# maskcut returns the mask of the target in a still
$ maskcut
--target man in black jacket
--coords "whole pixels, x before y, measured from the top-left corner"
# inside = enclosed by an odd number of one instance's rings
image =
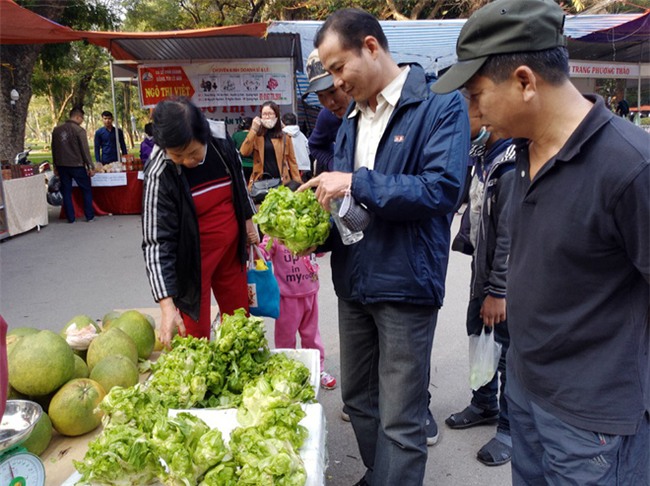
[[[65,123],[56,127],[52,134],[52,156],[56,171],[60,179],[63,205],[68,221],[73,224],[76,218],[74,206],[72,200],[72,180],[76,181],[83,195],[85,217],[88,222],[93,221],[95,216],[92,201],[91,178],[94,174],[94,165],[91,160],[86,131],[81,126],[84,120],[84,112],[80,107],[75,107],[70,112],[70,117]]]

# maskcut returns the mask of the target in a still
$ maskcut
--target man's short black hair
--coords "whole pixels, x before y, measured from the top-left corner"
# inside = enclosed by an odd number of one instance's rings
[[[72,118],[76,116],[84,116],[85,114],[82,108],[78,106],[76,106],[72,108],[69,113],[69,117]]]
[[[567,47],[557,47],[540,51],[491,55],[480,69],[477,74],[487,77],[496,83],[505,81],[516,68],[522,65],[526,65],[548,83],[556,86],[566,81],[569,77],[569,57]]]
[[[295,114],[293,113],[285,113],[282,117],[282,122],[286,125],[297,125],[297,118]]]
[[[187,98],[182,97],[166,99],[157,104],[153,112],[153,130],[155,143],[163,149],[174,148],[184,148],[194,140],[206,145],[210,140],[211,134],[209,124],[202,111]]]
[[[144,129],[145,134],[149,136],[153,136],[153,123],[149,122],[145,124]]]
[[[114,118],[112,112],[106,110],[102,112],[101,116],[103,117],[107,117]]]
[[[372,15],[365,11],[360,9],[349,8],[339,10],[329,16],[325,22],[318,31],[314,39],[314,47],[318,48],[323,41],[325,36],[330,30],[337,34],[343,48],[349,50],[360,51],[363,46],[365,37],[372,36],[376,38],[381,46],[385,51],[389,50],[387,39],[377,19]]]

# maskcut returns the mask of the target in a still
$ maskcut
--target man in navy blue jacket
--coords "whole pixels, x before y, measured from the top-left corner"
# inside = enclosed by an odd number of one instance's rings
[[[419,65],[398,66],[390,55],[386,38],[378,21],[368,13],[354,8],[336,11],[321,27],[315,40],[323,66],[333,77],[335,85],[351,95],[356,103],[348,109],[336,141],[333,172],[323,173],[302,186],[316,188],[316,195],[323,208],[330,210],[330,201],[343,197],[347,190],[370,211],[370,223],[364,230],[364,238],[354,245],[344,246],[335,230],[328,243],[332,244],[332,273],[339,309],[342,397],[353,426],[366,472],[359,485],[422,484],[427,460],[426,421],[431,348],[439,309],[442,304],[449,249],[450,220],[459,200],[466,173],[466,159],[469,148],[469,126],[466,105],[459,93],[433,97],[424,72]]]
[[[94,139],[95,161],[101,163],[106,164],[120,160],[117,149],[115,130],[113,123],[113,114],[109,111],[104,111],[102,114],[103,127],[99,128],[95,133]],[[121,151],[124,156],[128,153],[125,143],[122,129],[117,129]]]

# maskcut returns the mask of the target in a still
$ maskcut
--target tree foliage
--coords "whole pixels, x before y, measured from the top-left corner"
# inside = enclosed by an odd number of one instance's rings
[[[51,109],[53,126],[71,104],[83,105],[87,97],[94,76],[101,71],[98,67],[106,59],[105,54],[96,48],[78,43],[63,43],[65,44],[0,45],[0,56],[2,60],[3,74],[0,78],[0,123],[5,139],[0,146],[0,159],[10,159],[23,148],[28,107],[33,93],[48,96]],[[56,22],[79,30],[97,30],[113,28],[117,22],[117,18],[104,3],[84,0],[17,0],[19,5]],[[13,108],[7,103],[11,89],[16,89],[21,96]],[[6,69],[12,76],[4,75]]]
[[[334,11],[344,8],[355,7],[364,9],[383,20],[401,20],[466,18],[477,9],[486,4],[488,0],[296,0],[115,0],[120,2],[125,14],[124,31],[152,31],[202,28],[274,20],[324,20]],[[611,0],[566,0],[559,3],[569,13],[577,13],[587,8],[595,8],[595,13],[634,8],[633,6]],[[639,5],[648,7],[650,0],[638,0]]]

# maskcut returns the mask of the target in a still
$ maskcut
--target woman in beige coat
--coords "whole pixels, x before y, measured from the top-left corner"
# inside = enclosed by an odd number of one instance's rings
[[[302,182],[300,176],[291,139],[282,132],[279,106],[273,102],[265,102],[261,108],[261,117],[254,117],[249,133],[240,148],[241,156],[253,156],[253,169],[249,184],[249,190],[254,182],[266,174],[271,178],[281,178],[283,185],[292,180],[298,183]]]

